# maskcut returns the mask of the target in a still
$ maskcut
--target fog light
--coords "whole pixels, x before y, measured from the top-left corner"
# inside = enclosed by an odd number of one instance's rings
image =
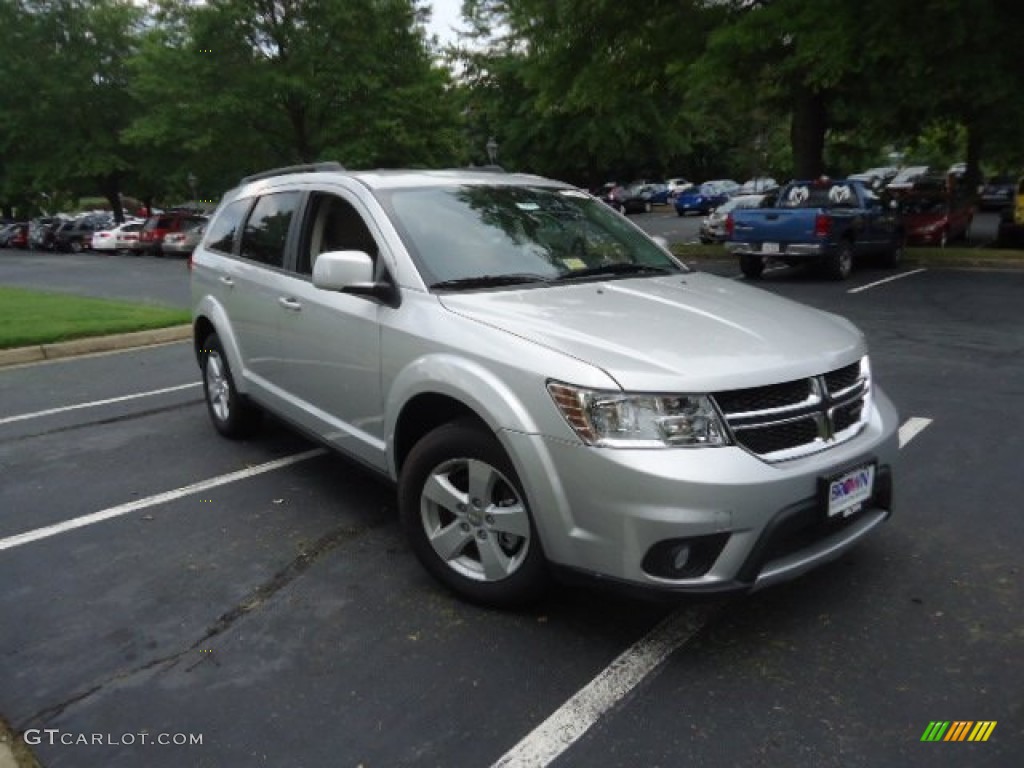
[[[663,540],[653,545],[644,556],[642,563],[643,570],[651,576],[664,579],[673,579],[696,578],[704,575],[712,566],[724,547],[729,537],[728,532],[703,536]]]
[[[682,544],[673,548],[674,552],[672,559],[672,563],[675,570],[680,571],[684,570],[690,557],[690,548],[688,544]]]

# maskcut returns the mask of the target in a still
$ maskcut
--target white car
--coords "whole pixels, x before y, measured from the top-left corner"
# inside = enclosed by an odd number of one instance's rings
[[[138,234],[142,227],[142,221],[133,220],[106,230],[95,232],[92,237],[92,249],[96,251],[111,251],[116,252],[133,248],[138,239]]]

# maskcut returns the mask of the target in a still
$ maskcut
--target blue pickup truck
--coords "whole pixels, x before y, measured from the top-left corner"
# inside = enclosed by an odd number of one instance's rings
[[[901,258],[904,245],[904,232],[897,210],[882,200],[860,181],[820,179],[811,181],[793,181],[781,188],[772,207],[735,210],[726,221],[727,250],[739,256],[742,273],[749,279],[760,278],[768,260],[779,260],[791,265],[815,261],[832,278],[842,280],[851,274],[855,258],[867,254],[879,254],[887,266],[895,266]]]

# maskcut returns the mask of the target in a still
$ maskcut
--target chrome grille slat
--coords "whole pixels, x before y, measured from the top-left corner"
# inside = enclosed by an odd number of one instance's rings
[[[716,393],[712,396],[736,442],[753,453],[769,461],[781,461],[820,451],[854,437],[864,426],[870,400],[870,378],[867,360],[863,360],[820,375],[773,385]]]

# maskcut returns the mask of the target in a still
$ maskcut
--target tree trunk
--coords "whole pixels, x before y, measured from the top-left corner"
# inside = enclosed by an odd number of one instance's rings
[[[120,224],[124,222],[124,214],[120,192],[118,175],[114,173],[104,177],[101,181],[101,188],[104,196],[110,204],[116,222]]]
[[[824,156],[825,136],[828,126],[828,115],[825,95],[803,86],[798,86],[793,95],[793,106],[790,135],[794,166],[794,179],[810,179],[820,177],[825,171]]]
[[[980,165],[983,146],[982,131],[975,123],[969,122],[966,126],[966,170],[963,184],[972,196],[983,182],[983,178]]]

